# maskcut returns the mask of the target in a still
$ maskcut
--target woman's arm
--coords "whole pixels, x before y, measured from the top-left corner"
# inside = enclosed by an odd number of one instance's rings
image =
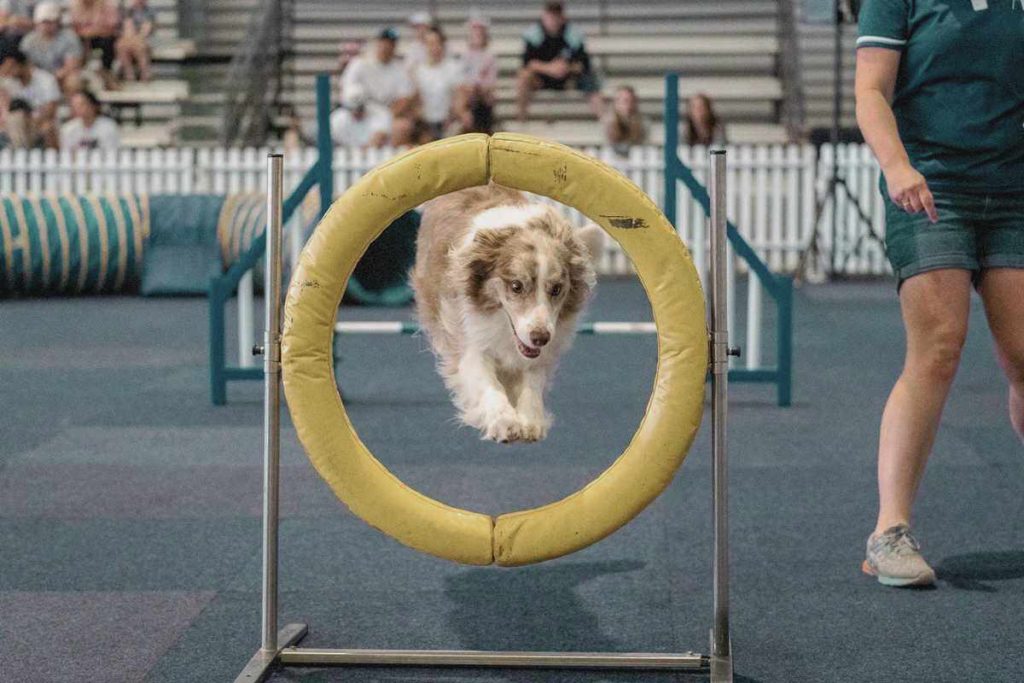
[[[925,212],[933,223],[939,219],[933,199],[924,176],[912,167],[906,150],[899,136],[896,120],[891,107],[901,55],[898,51],[884,48],[864,47],[857,50],[855,94],[857,121],[866,140],[872,149],[880,165],[887,184],[889,194],[893,201],[909,213]]]
[[[488,50],[485,54],[484,63],[478,78],[480,86],[487,90],[492,90],[496,87],[498,76],[498,67],[497,60],[494,54]]]

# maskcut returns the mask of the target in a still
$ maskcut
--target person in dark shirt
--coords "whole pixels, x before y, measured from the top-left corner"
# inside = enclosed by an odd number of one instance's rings
[[[518,75],[517,90],[518,118],[521,122],[526,119],[532,93],[539,89],[564,90],[569,81],[573,81],[575,88],[587,95],[591,107],[596,117],[600,118],[604,108],[604,100],[600,90],[600,81],[591,69],[590,58],[586,51],[583,35],[567,22],[562,2],[547,2],[544,7],[540,20],[523,34],[524,43],[523,66]]]

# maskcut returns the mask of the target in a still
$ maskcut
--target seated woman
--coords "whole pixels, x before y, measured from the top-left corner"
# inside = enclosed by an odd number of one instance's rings
[[[619,151],[623,151],[632,145],[638,145],[646,142],[648,134],[648,124],[639,110],[638,101],[635,91],[631,86],[621,86],[616,89],[611,110],[604,118],[604,125],[607,142]]]
[[[427,58],[425,62],[415,65],[412,72],[419,99],[421,116],[430,132],[432,138],[437,139],[445,136],[448,126],[456,120],[462,120],[466,107],[463,87],[465,80],[463,69],[460,64],[446,55],[446,39],[440,28],[434,27],[428,30],[425,39]]]
[[[706,146],[727,144],[724,126],[715,113],[711,99],[706,94],[700,93],[689,98],[687,105],[686,128],[686,140],[688,145],[702,145]]]
[[[119,130],[115,121],[100,114],[100,103],[94,94],[84,90],[72,95],[70,102],[73,117],[60,128],[60,149],[65,150],[116,149],[119,145]]]
[[[488,19],[479,15],[472,15],[467,23],[468,31],[467,50],[461,55],[464,69],[466,106],[462,116],[463,132],[493,133],[495,122],[494,118],[495,90],[497,82],[498,70],[496,57],[489,47],[490,40]]]
[[[116,89],[117,85],[112,69],[115,56],[115,46],[120,26],[120,14],[117,4],[112,0],[71,0],[69,7],[72,26],[83,42],[85,49],[85,60],[87,64],[93,50],[101,50],[101,68],[100,74],[106,89]]]
[[[150,68],[150,47],[148,41],[154,30],[156,18],[155,12],[148,5],[146,0],[132,0],[122,25],[122,33],[116,44],[116,51],[122,77],[128,80],[135,80],[137,71],[138,81],[149,81],[151,77]]]

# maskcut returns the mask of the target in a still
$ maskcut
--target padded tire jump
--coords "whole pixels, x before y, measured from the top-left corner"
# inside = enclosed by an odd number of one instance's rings
[[[708,345],[703,292],[689,253],[664,215],[641,190],[609,166],[564,146],[523,135],[501,134],[493,136],[465,135],[418,147],[367,174],[334,203],[308,242],[292,279],[285,304],[282,340],[282,364],[285,393],[298,436],[315,468],[349,509],[372,526],[419,551],[465,564],[515,566],[548,560],[578,551],[608,536],[636,516],[669,485],[699,429],[704,406]],[[406,486],[379,462],[360,441],[347,415],[335,381],[332,347],[337,311],[350,275],[371,242],[397,217],[436,196],[492,182],[555,199],[582,212],[608,232],[630,257],[650,300],[657,329],[658,363],[647,411],[625,451],[605,471],[579,491],[543,507],[490,516],[445,505]]]

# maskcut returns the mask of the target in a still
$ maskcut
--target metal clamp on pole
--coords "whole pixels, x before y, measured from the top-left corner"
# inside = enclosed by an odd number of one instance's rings
[[[713,683],[733,682],[729,616],[729,561],[726,430],[728,405],[728,366],[731,353],[728,342],[726,278],[727,238],[726,194],[726,154],[724,150],[713,150],[711,154],[710,194],[711,198],[711,316],[710,325],[712,378],[712,473],[714,545],[713,585],[714,599],[714,623],[711,635],[710,675]]]

